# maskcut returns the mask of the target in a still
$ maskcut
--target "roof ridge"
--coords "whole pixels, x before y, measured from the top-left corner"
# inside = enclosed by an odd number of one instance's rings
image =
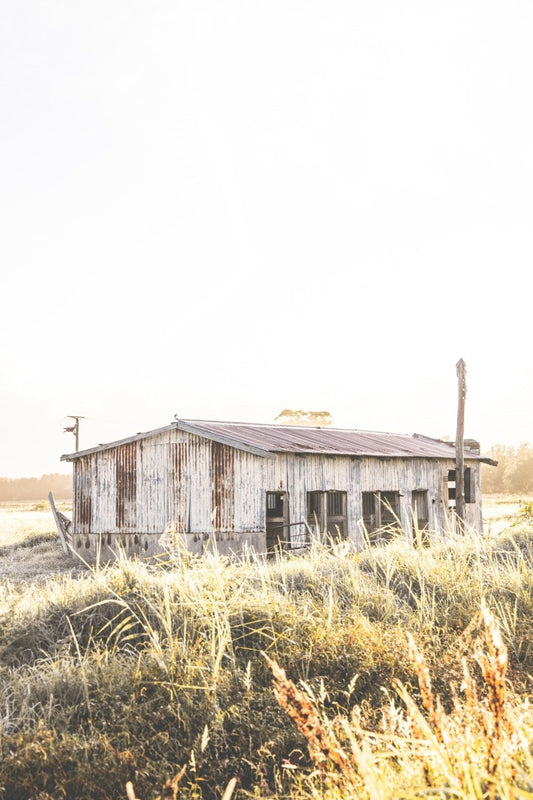
[[[409,437],[418,436],[417,434],[401,433],[383,430],[366,429],[349,427],[340,427],[325,425],[321,426],[272,423],[254,422],[227,420],[212,420],[185,418],[175,416],[175,422],[181,421],[186,423],[199,425],[203,423],[218,425],[249,426],[282,429],[297,429],[306,430],[345,431],[382,435]],[[433,441],[441,441],[434,438]],[[423,437],[429,439],[432,437]]]

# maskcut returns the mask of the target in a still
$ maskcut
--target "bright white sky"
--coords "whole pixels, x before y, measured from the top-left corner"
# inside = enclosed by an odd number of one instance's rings
[[[466,432],[485,446],[532,441],[533,375],[530,356],[533,189],[533,4],[528,0],[187,0],[4,0],[0,23],[0,336],[0,475],[17,476],[70,470],[58,457],[74,449],[73,437],[62,432],[66,414],[82,414],[81,448],[170,423],[176,413],[181,417],[270,422],[285,407],[331,411],[337,426],[455,436],[457,359],[466,359],[468,386]]]

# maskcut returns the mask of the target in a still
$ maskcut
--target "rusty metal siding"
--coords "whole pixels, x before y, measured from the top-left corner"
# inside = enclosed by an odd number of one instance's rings
[[[137,449],[135,443],[128,443],[112,451],[115,471],[115,526],[111,529],[121,531],[136,531],[137,483]]]
[[[96,459],[96,470],[95,485],[93,495],[93,533],[106,533],[118,530],[115,522],[117,497],[115,460],[109,457],[108,453],[98,453]]]
[[[211,493],[211,522],[213,530],[226,532],[235,530],[235,482],[234,473],[235,449],[211,440],[210,445],[210,459],[211,473],[210,477]]]
[[[168,477],[172,452],[170,446],[173,442],[173,436],[166,431],[164,434],[137,442],[137,526],[139,531],[150,534],[163,533],[169,521],[169,511],[175,491],[169,484]]]
[[[168,483],[167,506],[167,531],[174,533],[187,532],[188,520],[188,510],[187,493],[182,491],[183,479],[187,466],[187,450],[184,443],[178,443],[174,436],[169,443],[168,470],[167,477]],[[185,505],[180,501],[185,499]]]
[[[210,441],[197,436],[180,432],[180,436],[187,446],[188,471],[186,485],[182,487],[182,491],[187,491],[189,507],[188,514],[189,523],[188,530],[192,533],[202,533],[212,531],[211,516],[212,512],[210,474]]]
[[[180,441],[176,443],[176,458],[175,467],[176,495],[175,518],[177,521],[177,530],[184,532],[189,532],[191,528],[190,516],[191,504],[190,489],[191,485],[190,462],[188,441]]]
[[[265,492],[272,488],[265,484],[265,459],[243,451],[236,451],[234,462],[234,523],[236,532],[252,531],[253,532],[265,530],[266,522],[266,501]]]
[[[90,456],[85,459],[81,459],[75,464],[73,486],[73,530],[74,534],[83,534],[91,532],[92,528],[92,521],[93,505],[92,501],[93,487],[93,477],[97,476],[95,468],[96,460],[94,456]]]
[[[172,528],[180,532],[195,533],[235,532],[242,533],[264,529],[264,513],[262,501],[262,480],[264,459],[246,452],[182,431],[177,431],[177,447],[173,452],[171,469],[174,483],[180,482],[173,513]]]

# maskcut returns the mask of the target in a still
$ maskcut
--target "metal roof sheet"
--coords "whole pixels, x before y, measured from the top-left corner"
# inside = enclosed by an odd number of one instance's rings
[[[416,434],[412,435],[333,428],[195,420],[177,420],[170,425],[76,453],[62,456],[62,460],[72,461],[85,455],[160,434],[175,428],[179,429],[264,456],[279,453],[367,456],[383,458],[422,458],[455,459],[455,449],[454,444]],[[465,447],[465,458],[492,464],[497,463]]]
[[[193,428],[201,435],[205,434],[215,436],[219,434],[247,445],[273,453],[287,452],[291,453],[388,457],[415,457],[455,459],[455,444],[417,434],[401,434],[321,427],[187,420],[191,433]],[[486,461],[480,454],[465,448],[465,458]]]

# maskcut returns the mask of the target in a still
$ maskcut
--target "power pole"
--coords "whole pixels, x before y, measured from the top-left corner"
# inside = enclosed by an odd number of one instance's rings
[[[465,508],[464,479],[464,423],[466,391],[466,364],[462,358],[457,362],[458,392],[457,423],[455,449],[456,449],[456,504],[455,508],[461,532],[464,532]]]
[[[84,416],[76,415],[67,415],[69,418],[74,420],[74,424],[72,426],[68,426],[64,428],[64,432],[73,433],[75,437],[75,452],[79,452],[79,420],[85,418]]]

